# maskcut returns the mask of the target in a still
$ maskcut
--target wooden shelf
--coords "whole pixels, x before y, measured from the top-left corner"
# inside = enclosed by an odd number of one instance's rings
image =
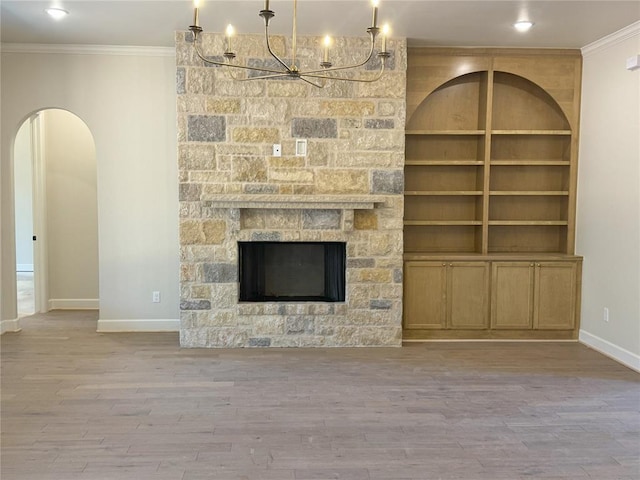
[[[538,135],[561,136],[571,136],[571,130],[506,130],[502,129],[500,130],[491,130],[491,135]]]
[[[424,135],[424,136],[431,135],[441,135],[445,136],[456,135],[482,135],[486,134],[486,130],[406,130],[405,133],[407,135],[413,135],[417,136]]]
[[[467,165],[474,166],[483,165],[486,163],[484,161],[474,160],[407,160],[404,165],[417,166],[469,166]]]
[[[519,190],[515,191],[491,191],[488,193],[492,196],[568,196],[570,192],[566,191],[522,191]]]
[[[464,190],[453,190],[449,191],[405,191],[404,194],[408,196],[479,196],[483,195],[483,192],[479,190],[470,191]]]
[[[483,221],[479,220],[405,220],[403,225],[410,226],[481,226]]]
[[[529,253],[498,252],[494,252],[486,254],[470,252],[465,252],[457,254],[435,252],[405,251],[402,258],[406,261],[470,261],[530,261],[533,259],[535,261],[580,261],[584,258],[580,256],[562,254],[562,252],[552,252],[538,253],[533,256]]]
[[[565,166],[569,167],[570,165],[569,161],[559,160],[491,160],[490,163],[491,165],[504,166]]]
[[[567,221],[557,220],[489,220],[489,226],[565,226],[569,223]]]

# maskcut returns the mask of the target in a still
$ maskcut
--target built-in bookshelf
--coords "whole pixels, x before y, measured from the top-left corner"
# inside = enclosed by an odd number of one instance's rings
[[[477,298],[489,295],[493,272],[512,272],[508,269],[490,269],[490,263],[502,260],[522,261],[533,268],[542,267],[544,260],[579,262],[574,255],[576,176],[581,56],[578,51],[542,51],[409,48],[408,66],[404,238],[405,260],[405,329],[455,329],[455,312],[459,305],[452,298],[452,285],[464,278],[462,266],[471,272],[472,265],[454,262],[474,260],[487,263],[484,269],[473,268],[476,283],[483,283]],[[425,293],[414,281],[431,283],[441,276],[444,287],[443,296],[446,300],[444,320],[428,321],[414,318],[421,310],[419,297]],[[458,322],[479,329],[492,330],[488,309],[478,320]],[[435,274],[428,268],[439,265],[452,272]],[[490,308],[489,300],[472,305],[474,309]],[[575,333],[576,321],[560,323]],[[530,327],[545,324],[534,322],[532,309]]]

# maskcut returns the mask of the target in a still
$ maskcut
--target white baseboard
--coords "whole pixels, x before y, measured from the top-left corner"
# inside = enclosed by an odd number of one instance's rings
[[[635,354],[610,342],[583,330],[580,330],[579,335],[579,341],[587,346],[612,359],[636,371],[640,372],[640,355]]]
[[[128,332],[180,332],[180,319],[144,319],[128,320],[124,319],[112,320],[106,320],[100,319],[97,323],[97,332],[103,333]]]
[[[474,343],[472,342],[481,343],[536,343],[534,342],[543,343],[549,343],[553,342],[558,343],[574,343],[578,341],[574,339],[495,339],[488,338],[486,339],[455,339],[403,339],[401,343]]]
[[[20,318],[5,320],[0,321],[0,334],[3,334],[7,332],[18,332],[21,330],[20,323]]]
[[[16,269],[17,272],[34,272],[34,265],[32,264],[17,264]]]
[[[99,299],[49,299],[48,304],[49,310],[99,310]]]

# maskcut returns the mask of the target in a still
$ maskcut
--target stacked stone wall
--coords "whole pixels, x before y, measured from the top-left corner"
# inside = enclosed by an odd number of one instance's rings
[[[176,34],[181,279],[181,345],[193,347],[401,345],[403,188],[406,58],[406,43],[402,40],[389,41],[392,56],[389,68],[380,81],[372,83],[330,82],[320,89],[295,79],[237,81],[231,78],[225,68],[206,66],[194,55],[189,32]],[[253,240],[288,241],[342,241],[347,243],[346,301],[342,303],[238,303],[238,241]],[[217,199],[229,194],[289,196],[319,202],[311,208],[264,209],[257,204],[251,208],[218,208]],[[322,208],[322,199],[328,197],[373,195],[385,198],[371,210]],[[239,62],[247,64],[268,64],[261,36],[240,36],[237,40]],[[352,62],[366,53],[367,45],[362,39],[338,38],[331,58],[337,63]],[[319,37],[298,37],[298,54],[303,68],[314,68],[322,53]],[[204,51],[222,52],[223,36],[206,33],[202,39]],[[308,139],[307,156],[295,156],[295,139]],[[274,40],[278,54],[287,57],[288,40],[278,36]],[[282,144],[282,157],[272,157],[272,144]],[[374,75],[376,65],[355,75]]]

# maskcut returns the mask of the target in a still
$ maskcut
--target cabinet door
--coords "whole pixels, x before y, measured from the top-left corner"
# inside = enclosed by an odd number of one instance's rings
[[[493,329],[532,329],[533,322],[534,264],[529,262],[494,262],[492,266],[492,280],[491,323]]]
[[[489,266],[488,262],[455,262],[449,264],[448,272],[447,299],[447,324],[450,329],[488,329]]]
[[[440,329],[445,327],[445,298],[446,276],[446,264],[438,262],[406,262],[404,276],[404,327],[408,329]]]
[[[576,289],[577,265],[573,262],[541,262],[536,264],[534,298],[534,329],[549,329],[568,330],[573,329],[575,324],[577,287]]]

